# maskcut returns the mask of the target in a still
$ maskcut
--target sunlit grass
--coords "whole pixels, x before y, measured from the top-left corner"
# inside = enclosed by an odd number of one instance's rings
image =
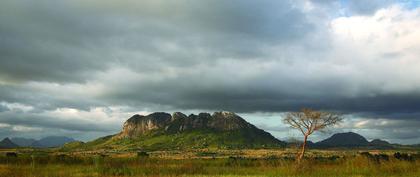
[[[309,158],[298,165],[290,159],[270,157],[262,158],[241,157],[229,158],[224,157],[214,158],[170,159],[153,157],[147,158],[139,158],[131,156],[71,155],[59,155],[40,153],[33,153],[29,154],[21,154],[17,157],[0,156],[0,177],[23,177],[27,176],[36,177],[96,177],[131,176],[200,176],[204,177],[209,176],[254,176],[319,177],[420,177],[420,161],[407,161],[395,159],[391,156],[388,161],[384,160],[377,161],[358,155],[349,155],[344,158],[334,159],[333,160],[326,158],[319,159]],[[262,152],[271,154],[273,152],[260,150],[254,152],[253,151],[240,153],[244,155],[251,153],[260,156]],[[327,157],[333,153],[327,152],[323,154]],[[313,151],[312,154],[323,153]]]

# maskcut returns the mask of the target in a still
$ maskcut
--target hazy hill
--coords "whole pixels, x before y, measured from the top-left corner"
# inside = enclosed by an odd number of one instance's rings
[[[34,147],[40,148],[53,147],[58,147],[63,145],[66,143],[72,142],[75,141],[73,138],[71,138],[63,136],[49,136],[44,138],[43,138],[34,142],[29,146]]]
[[[4,138],[1,142],[0,140],[0,148],[14,148],[19,147],[18,145],[14,143],[8,138]]]
[[[389,142],[379,139],[375,139],[370,142],[364,137],[362,135],[352,132],[348,132],[344,133],[337,133],[326,139],[315,143],[308,144],[309,147],[322,149],[325,148],[358,148],[379,149],[383,149],[400,148],[404,145],[394,144],[390,144]],[[405,147],[413,147],[411,146],[404,146]]]
[[[252,148],[275,147],[284,147],[285,143],[277,139],[267,132],[256,127],[234,113],[230,112],[201,113],[197,115],[192,114],[188,116],[182,113],[178,112],[171,114],[161,112],[157,112],[146,116],[139,115],[135,115],[128,119],[124,124],[121,132],[115,135],[104,137],[88,143],[69,143],[65,147],[94,148],[134,149],[150,149],[154,150],[171,149],[213,148]]]
[[[18,137],[14,137],[10,139],[12,142],[22,147],[28,147],[32,145],[36,140],[35,139],[27,138]]]
[[[390,147],[393,145],[388,142],[384,140],[379,139],[375,139],[373,140],[370,142],[369,141],[369,146],[379,146],[386,147]]]

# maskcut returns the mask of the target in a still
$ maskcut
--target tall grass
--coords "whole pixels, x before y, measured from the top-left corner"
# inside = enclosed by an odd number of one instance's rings
[[[420,177],[420,163],[417,161],[403,161],[392,158],[387,161],[374,161],[366,157],[360,156],[352,156],[336,159],[307,159],[299,165],[296,165],[293,160],[278,158],[232,158],[198,159],[183,159],[179,160],[173,159],[149,158],[123,157],[85,156],[72,156],[40,154],[29,154],[16,157],[0,157],[0,177],[23,177],[27,176],[36,177],[89,177],[138,176],[282,176],[295,177],[299,176],[308,177],[395,177],[399,176],[404,177]]]

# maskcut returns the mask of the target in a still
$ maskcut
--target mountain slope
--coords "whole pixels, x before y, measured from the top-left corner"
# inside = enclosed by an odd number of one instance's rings
[[[124,123],[122,131],[115,135],[102,138],[86,143],[78,147],[96,149],[101,148],[124,149],[128,150],[133,149],[163,150],[168,149],[183,149],[206,148],[252,148],[275,147],[283,147],[285,143],[275,138],[270,134],[260,129],[249,123],[242,118],[235,114],[230,112],[216,112],[212,114],[205,113],[201,113],[197,115],[192,114],[188,116],[177,111],[171,115],[163,112],[158,112],[145,116],[139,115],[135,115],[130,118]]]
[[[0,140],[0,149],[15,148],[20,147],[14,143],[8,138],[4,138],[1,142]]]

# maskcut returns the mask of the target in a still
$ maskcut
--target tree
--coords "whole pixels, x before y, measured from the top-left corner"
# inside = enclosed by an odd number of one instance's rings
[[[306,148],[307,141],[308,137],[316,131],[321,131],[326,128],[334,125],[340,123],[342,119],[341,115],[329,112],[320,111],[316,111],[311,109],[304,108],[299,112],[289,112],[284,119],[285,123],[290,125],[291,127],[299,130],[303,134],[304,138],[301,148],[301,150],[298,156],[297,161],[298,163],[303,159]]]

